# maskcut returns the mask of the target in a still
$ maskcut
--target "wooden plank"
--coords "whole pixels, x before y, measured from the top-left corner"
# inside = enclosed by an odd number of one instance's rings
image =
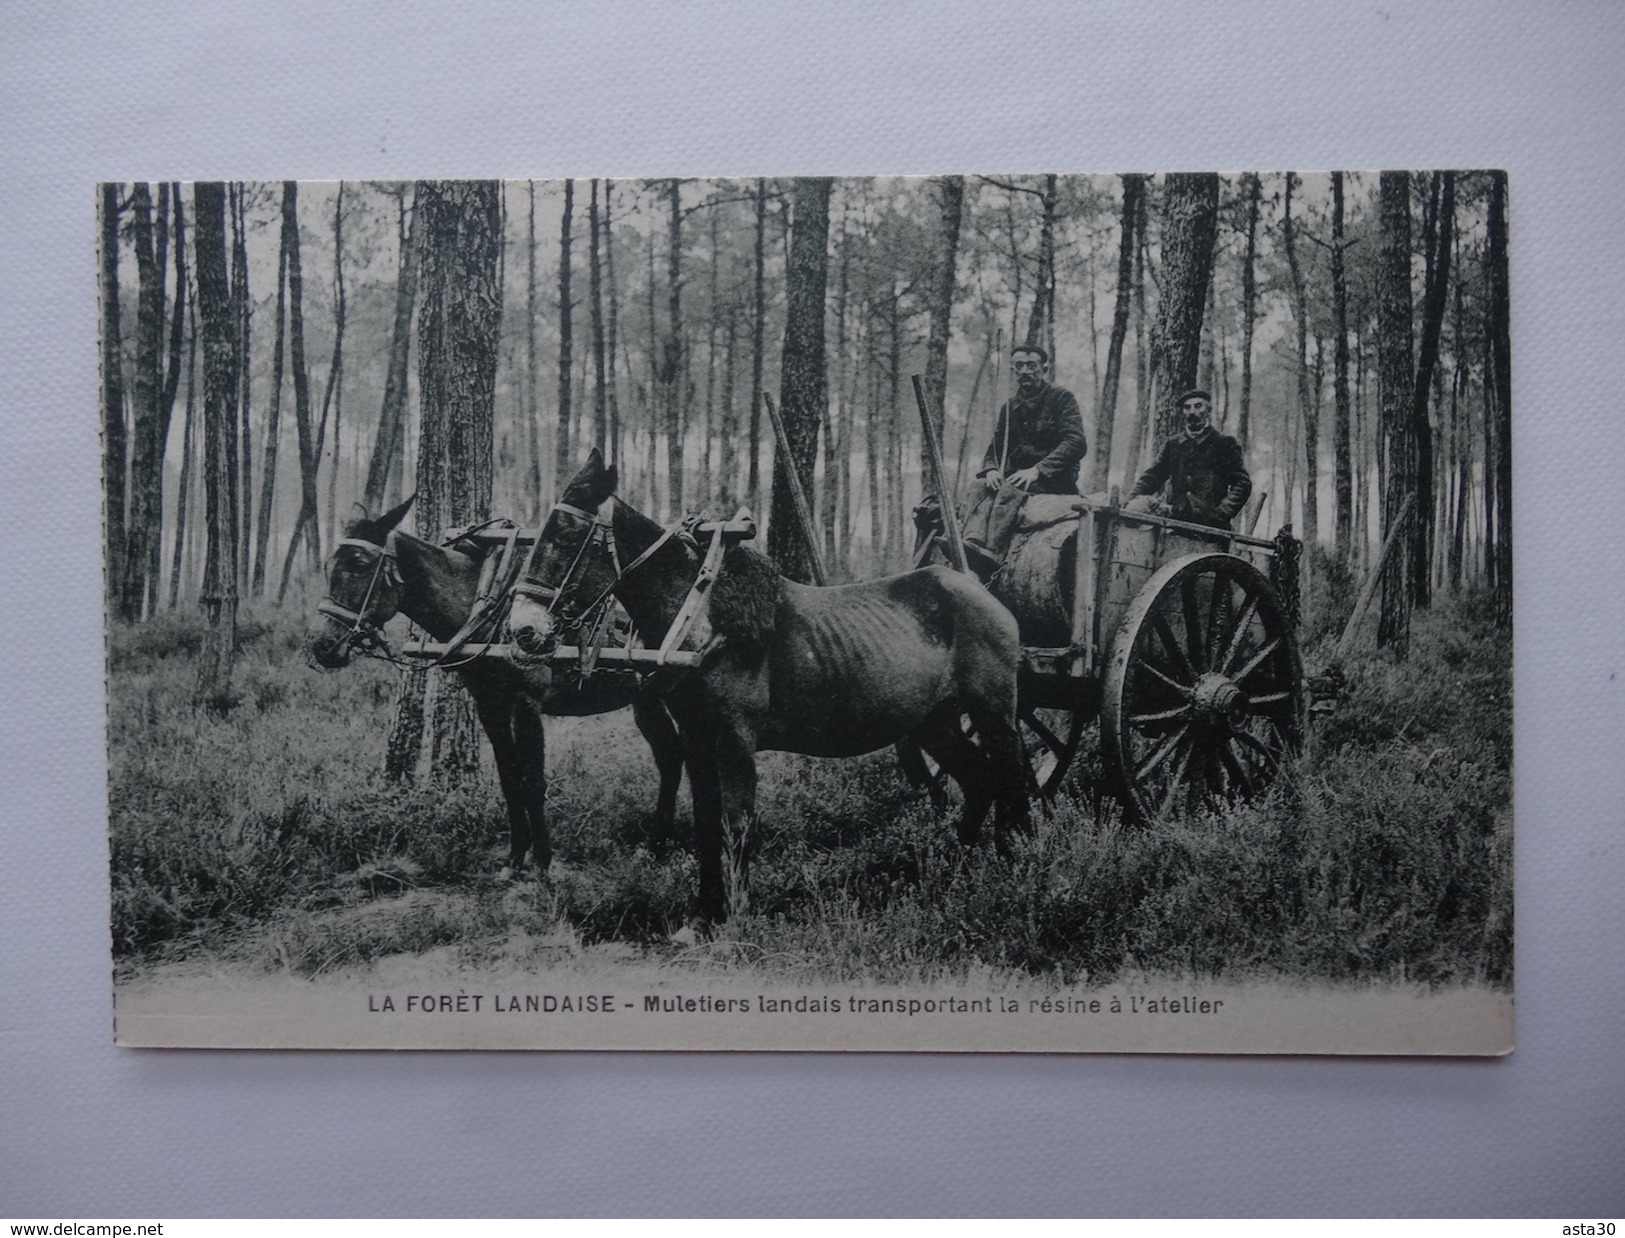
[[[1095,578],[1097,564],[1095,542],[1095,516],[1092,510],[1085,509],[1079,513],[1076,536],[1071,643],[1082,655],[1074,667],[1074,674],[1088,674],[1095,662],[1094,622],[1096,613]]]
[[[658,650],[642,648],[609,647],[598,652],[599,665],[619,669],[642,667],[654,668],[663,665],[688,668],[700,666],[701,654],[697,651],[674,650],[662,663]],[[465,657],[486,657],[499,660],[513,660],[512,645],[469,643],[454,652]],[[434,659],[445,655],[448,645],[437,642],[406,642],[401,651],[402,657]],[[551,665],[575,666],[580,660],[580,649],[573,646],[561,646],[544,659]]]
[[[1180,531],[1219,545],[1227,543],[1245,545],[1273,553],[1276,544],[1272,540],[1235,532],[1229,529],[1197,524],[1147,512],[1127,512],[1121,509],[1080,500],[1075,506],[1078,510],[1087,509],[1103,513],[1114,521]]]

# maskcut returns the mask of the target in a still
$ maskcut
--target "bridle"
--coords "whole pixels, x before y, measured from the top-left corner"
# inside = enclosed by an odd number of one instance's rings
[[[337,651],[344,652],[351,649],[401,665],[410,665],[395,656],[378,624],[366,617],[381,580],[388,587],[399,588],[402,583],[394,553],[384,546],[357,537],[345,537],[335,545],[334,556],[346,548],[362,551],[374,558],[365,593],[359,607],[353,610],[338,603],[329,592],[317,605],[317,613],[340,625],[342,631]]]
[[[547,614],[559,624],[572,630],[584,627],[596,631],[616,589],[670,540],[677,538],[692,542],[690,535],[680,527],[663,529],[661,535],[632,561],[623,566],[613,532],[612,513],[618,498],[612,493],[600,506],[597,512],[590,512],[561,501],[552,508],[544,528],[551,524],[555,515],[562,515],[589,526],[562,578],[552,585],[533,579],[529,561],[513,593],[543,604]],[[607,550],[613,570],[612,580],[590,603],[572,612],[563,604],[587,560],[587,553],[600,542]],[[532,562],[542,540],[539,536],[531,552]]]

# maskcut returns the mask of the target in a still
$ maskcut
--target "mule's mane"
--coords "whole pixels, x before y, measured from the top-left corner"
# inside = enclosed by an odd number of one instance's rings
[[[734,545],[724,555],[720,573],[712,594],[709,613],[713,630],[733,643],[759,645],[766,643],[775,631],[783,580],[773,562],[764,555],[743,545]]]

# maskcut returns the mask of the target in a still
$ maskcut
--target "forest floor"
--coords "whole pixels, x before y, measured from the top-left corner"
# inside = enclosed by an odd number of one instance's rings
[[[1133,976],[1511,986],[1512,970],[1511,639],[1493,629],[1484,600],[1465,598],[1416,615],[1408,659],[1377,653],[1350,669],[1350,687],[1335,713],[1318,720],[1307,752],[1254,804],[1143,828],[1125,827],[1112,803],[1091,792],[1099,767],[1087,744],[1058,801],[1002,859],[988,843],[962,863],[950,825],[902,781],[890,751],[844,762],[763,753],[749,907],[704,941],[685,932],[697,880],[686,804],[674,838],[645,836],[657,776],[628,713],[548,723],[549,815],[556,862],[548,880],[500,880],[508,826],[492,772],[465,787],[393,784],[381,774],[397,671],[371,662],[326,676],[305,666],[303,614],[244,614],[233,692],[206,710],[191,705],[202,619],[172,614],[110,634],[111,932],[122,980],[231,974],[317,977],[424,960],[491,972],[691,969],[780,983],[856,981],[905,984],[1098,985]]]

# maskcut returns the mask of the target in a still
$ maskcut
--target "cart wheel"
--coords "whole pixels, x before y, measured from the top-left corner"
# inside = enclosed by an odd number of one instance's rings
[[[1031,779],[1030,790],[1046,801],[1054,799],[1078,751],[1087,722],[1083,711],[1035,708],[1024,705],[1019,710],[1018,726]]]
[[[1132,600],[1118,629],[1103,683],[1102,746],[1106,767],[1130,815],[1140,820],[1258,795],[1274,781],[1284,756],[1300,747],[1303,731],[1302,672],[1296,640],[1265,577],[1244,560],[1220,552],[1185,556],[1161,567]]]

